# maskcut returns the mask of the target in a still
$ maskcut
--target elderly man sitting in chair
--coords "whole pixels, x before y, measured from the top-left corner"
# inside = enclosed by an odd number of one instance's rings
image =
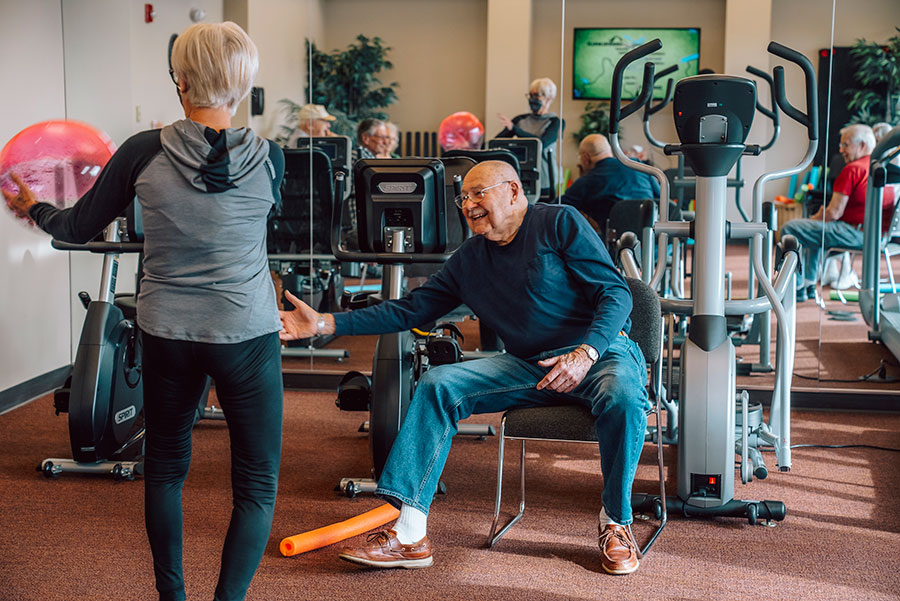
[[[561,198],[561,202],[575,207],[594,222],[599,231],[605,231],[607,218],[613,205],[620,200],[637,200],[658,199],[660,194],[659,184],[653,176],[630,169],[615,158],[608,140],[601,134],[590,134],[583,139],[579,146],[579,167],[581,175],[569,188]]]
[[[856,124],[841,129],[840,153],[846,163],[833,184],[831,200],[808,218],[791,220],[785,223],[782,229],[782,235],[794,235],[803,247],[802,277],[797,278],[797,303],[816,298],[816,283],[819,277],[819,262],[823,247],[863,248],[863,231],[870,155],[876,144],[872,128],[866,125]],[[893,188],[887,187],[883,196],[883,218],[886,225],[892,214],[894,203]]]
[[[437,319],[464,303],[502,337],[508,352],[494,357],[435,367],[422,376],[378,483],[377,494],[401,510],[397,522],[366,545],[342,550],[340,558],[367,566],[417,568],[432,565],[432,547],[426,535],[427,515],[459,421],[475,413],[495,413],[514,407],[574,402],[590,406],[596,418],[604,486],[599,517],[600,564],[610,574],[629,574],[638,568],[638,551],[631,532],[631,489],[644,438],[648,401],[645,362],[638,346],[628,337],[632,299],[627,284],[616,269],[599,237],[574,207],[528,203],[515,170],[505,162],[487,161],[474,166],[466,176],[457,202],[475,236],[466,241],[433,277],[403,298],[349,313],[319,314],[290,294],[295,310],[282,313],[283,339],[300,339],[317,334],[376,334],[405,330]]]

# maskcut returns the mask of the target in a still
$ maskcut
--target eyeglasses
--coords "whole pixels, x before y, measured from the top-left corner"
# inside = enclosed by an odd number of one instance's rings
[[[454,201],[458,208],[462,209],[465,202],[470,201],[474,204],[479,204],[484,200],[486,192],[501,185],[511,183],[513,180],[506,180],[486,187],[479,190],[464,194],[455,198]]]
[[[174,69],[170,67],[168,71],[171,79],[174,84],[178,87],[178,83],[175,77],[174,73]]]

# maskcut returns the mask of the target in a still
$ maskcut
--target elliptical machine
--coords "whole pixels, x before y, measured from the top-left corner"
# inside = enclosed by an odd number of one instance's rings
[[[774,75],[777,103],[783,112],[808,128],[809,144],[805,157],[794,167],[761,175],[754,184],[752,218],[746,223],[728,223],[725,218],[727,175],[742,154],[758,154],[761,147],[744,144],[756,109],[756,89],[753,80],[725,75],[694,76],[679,81],[675,88],[674,117],[681,145],[666,145],[665,154],[682,154],[697,174],[696,219],[692,222],[670,222],[664,210],[652,230],[658,239],[655,270],[644,278],[657,290],[665,273],[668,236],[695,239],[691,299],[660,298],[663,312],[689,316],[688,335],[681,349],[681,384],[678,395],[678,495],[667,499],[667,509],[689,516],[745,517],[753,525],[758,519],[783,520],[786,507],[779,501],[734,500],[735,453],[740,453],[742,482],[768,475],[758,446],[773,445],[779,471],[790,471],[790,389],[793,361],[795,302],[794,273],[799,260],[797,241],[788,235],[780,243],[780,267],[774,281],[763,266],[763,249],[768,227],[762,218],[762,193],[765,183],[803,171],[811,162],[817,146],[817,114],[814,71],[807,57],[772,41],[769,52],[796,64],[805,72],[807,109],[805,114],[790,105],[785,96],[783,67],[775,67]],[[777,316],[776,380],[769,423],[759,420],[751,429],[747,392],[741,394],[741,430],[736,436],[735,383],[735,350],[726,328],[726,315],[756,314],[771,310]],[[623,55],[614,71],[610,124],[610,143],[617,158],[628,167],[656,176],[660,183],[661,198],[668,198],[668,183],[662,171],[626,158],[618,141],[618,121],[639,109],[648,98],[653,81],[654,64],[645,63],[642,97],[620,109],[623,72],[628,65],[662,48],[658,38]],[[742,300],[725,300],[725,238],[752,238],[753,265],[764,296]],[[642,277],[634,251],[637,240],[628,233],[620,239],[618,257],[627,276]],[[656,498],[637,494],[632,501],[636,511],[652,511]]]
[[[143,239],[139,207],[136,201],[129,208],[129,218],[119,218],[106,228],[103,241],[76,244],[52,240],[53,248],[70,251],[86,251],[104,254],[98,299],[92,300],[85,290],[77,294],[87,312],[71,373],[64,386],[53,393],[56,414],[67,413],[72,458],[44,458],[36,469],[49,479],[66,472],[109,475],[118,480],[133,480],[135,476],[143,474],[143,404],[141,346],[140,332],[136,325],[136,295],[116,295],[115,291],[120,253],[143,253]],[[210,382],[207,378],[207,385],[199,400],[195,421],[202,418],[222,420],[225,416],[220,409],[206,406]]]

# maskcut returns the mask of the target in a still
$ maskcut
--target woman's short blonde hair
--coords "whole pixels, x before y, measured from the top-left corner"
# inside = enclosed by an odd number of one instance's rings
[[[554,99],[557,93],[557,86],[550,78],[540,78],[531,82],[529,89],[529,93],[537,93],[545,98]]]
[[[172,68],[179,85],[183,80],[187,86],[186,97],[194,107],[227,107],[233,115],[241,101],[249,94],[259,66],[258,51],[254,43],[243,29],[233,22],[218,23],[200,23],[190,26],[176,38],[172,51]]]

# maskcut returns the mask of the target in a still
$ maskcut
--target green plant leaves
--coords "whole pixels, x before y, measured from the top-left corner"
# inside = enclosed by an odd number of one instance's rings
[[[890,38],[885,45],[858,39],[850,51],[855,66],[854,77],[861,87],[844,90],[849,99],[848,108],[854,114],[851,123],[872,124],[883,121],[896,125],[900,120],[900,109],[897,97],[900,92],[900,35]]]

